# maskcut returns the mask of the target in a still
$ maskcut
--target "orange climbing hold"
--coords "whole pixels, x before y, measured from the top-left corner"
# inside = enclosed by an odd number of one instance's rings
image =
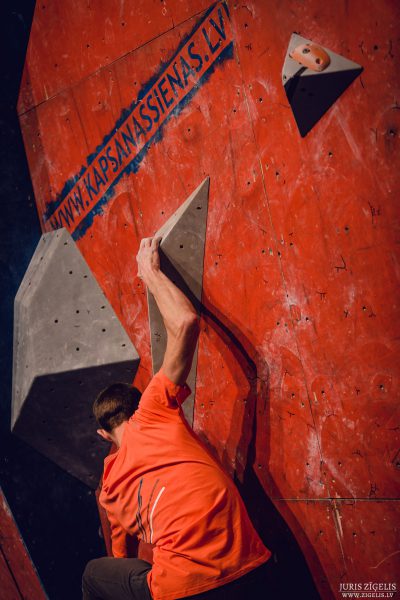
[[[290,57],[305,67],[318,72],[324,71],[330,65],[330,59],[329,55],[324,48],[316,44],[310,43],[305,43],[298,46],[290,53]]]

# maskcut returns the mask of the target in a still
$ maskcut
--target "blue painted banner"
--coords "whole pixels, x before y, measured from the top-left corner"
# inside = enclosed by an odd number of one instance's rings
[[[76,240],[82,237],[93,222],[94,216],[102,214],[104,206],[113,198],[115,186],[122,176],[129,173],[136,173],[151,146],[161,140],[163,129],[171,117],[178,115],[214,71],[217,65],[228,59],[233,57],[233,42],[226,2],[213,4],[197,22],[191,32],[183,39],[171,60],[141,88],[137,98],[128,108],[124,110],[112,130],[103,141],[87,159],[87,163],[74,177],[67,181],[59,197],[48,202],[44,217],[44,221],[49,223],[52,229],[66,227]]]

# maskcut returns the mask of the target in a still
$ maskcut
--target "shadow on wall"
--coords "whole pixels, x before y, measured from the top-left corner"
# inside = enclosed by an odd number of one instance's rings
[[[271,550],[274,567],[276,597],[284,600],[298,597],[316,600],[320,598],[306,561],[293,533],[265,491],[254,469],[256,455],[257,413],[263,415],[267,431],[265,437],[269,441],[270,433],[269,404],[270,400],[269,387],[269,366],[252,345],[248,338],[215,307],[204,299],[203,314],[205,319],[214,329],[222,340],[222,351],[224,360],[232,372],[240,367],[248,382],[249,389],[245,402],[245,409],[242,423],[240,440],[237,446],[238,455],[245,458],[244,464],[237,464],[235,481],[252,521],[264,544]],[[308,557],[313,556],[313,564],[318,564],[322,578],[326,578],[312,545],[308,543],[307,551]],[[269,485],[274,497],[281,497],[281,492],[270,477]],[[302,529],[296,520],[293,530],[298,534]]]
[[[208,325],[215,331],[221,341],[220,350],[222,357],[236,380],[245,378],[248,382],[249,390],[245,399],[240,439],[237,445],[237,457],[235,482],[245,503],[250,517],[264,544],[271,550],[275,568],[275,579],[273,583],[277,598],[281,600],[291,600],[299,596],[308,600],[316,600],[320,598],[306,561],[293,533],[266,493],[254,470],[256,451],[257,413],[265,417],[266,439],[270,438],[270,418],[269,367],[265,360],[257,351],[245,335],[203,295],[202,304],[198,301],[166,256],[160,251],[162,269],[168,269],[172,280],[187,296]],[[307,543],[307,555],[314,565],[319,565],[321,581],[327,578],[311,544]],[[269,485],[274,497],[281,498],[281,492],[270,477]],[[298,522],[292,518],[292,527],[296,534],[305,537]],[[222,462],[225,467],[230,464],[229,456],[223,455]],[[199,436],[210,446],[204,432]],[[233,446],[228,439],[227,448]],[[238,367],[242,370],[239,376]],[[269,463],[269,455],[265,463]]]

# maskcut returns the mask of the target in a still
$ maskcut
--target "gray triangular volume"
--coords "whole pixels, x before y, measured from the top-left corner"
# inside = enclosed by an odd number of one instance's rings
[[[76,245],[67,230],[62,229],[42,235],[15,299],[14,322],[13,390],[11,427],[14,433],[68,472],[93,488],[97,487],[108,448],[98,438],[92,412],[92,403],[100,391],[115,381],[132,382],[139,363],[138,353],[107,300]]]
[[[162,270],[189,298],[198,312],[200,306],[202,291],[204,252],[208,207],[209,183],[208,177],[199,186],[156,233],[156,237],[161,236],[160,253]],[[149,321],[150,327],[153,373],[157,372],[161,367],[166,347],[167,336],[161,315],[152,294],[148,293]],[[197,363],[197,347],[196,349],[191,370],[187,381],[192,390],[192,394],[183,405],[184,412],[187,420],[191,425],[193,420],[194,395]]]
[[[296,34],[292,34],[289,44],[282,72],[282,81],[297,124],[300,132],[303,137],[308,133],[317,122],[361,72],[363,69],[360,65],[329,50],[324,48],[330,58],[330,63],[324,71],[318,72],[303,67],[290,57],[290,53],[299,45],[305,43],[312,44],[312,41]]]

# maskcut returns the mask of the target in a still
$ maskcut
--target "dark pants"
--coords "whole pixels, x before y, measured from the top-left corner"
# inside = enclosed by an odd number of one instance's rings
[[[147,584],[146,575],[151,568],[151,564],[139,559],[101,558],[90,561],[85,570],[82,582],[83,600],[151,600],[151,595]],[[258,598],[265,600],[274,600],[278,597],[274,594],[273,569],[272,558],[264,564],[238,579],[222,586],[184,599],[187,600],[252,600]]]

